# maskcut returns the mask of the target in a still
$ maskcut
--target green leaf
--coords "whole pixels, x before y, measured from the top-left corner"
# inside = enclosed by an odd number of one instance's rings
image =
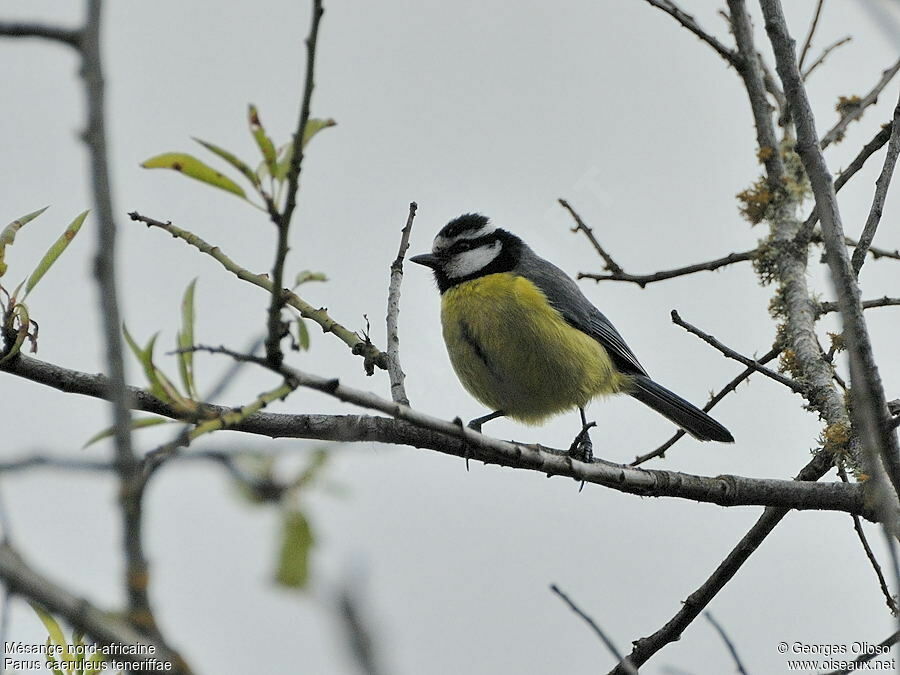
[[[335,120],[331,118],[324,119],[314,118],[310,118],[305,125],[302,142],[302,146],[305,148],[311,139],[319,132],[324,129],[335,126],[337,124]]]
[[[202,182],[234,194],[246,200],[246,193],[240,186],[231,179],[191,155],[184,153],[171,152],[158,155],[147,160],[140,165],[144,168],[165,168],[174,170]]]
[[[32,220],[43,213],[50,206],[47,206],[20,217],[7,225],[0,233],[0,278],[4,275],[8,267],[4,260],[6,247],[13,244],[15,236],[19,229]]]
[[[175,423],[175,420],[158,417],[148,417],[144,418],[132,418],[130,428],[133,430],[164,424]],[[113,426],[105,429],[99,432],[86,441],[82,448],[82,450],[99,441],[113,436],[117,427]]]
[[[30,318],[28,311],[27,306],[22,303],[15,303],[9,314],[7,330],[12,331],[14,326],[13,319],[17,319],[19,325],[15,332],[15,338],[12,345],[8,349],[5,355],[0,358],[0,365],[16,356],[21,350],[22,345],[29,336]]]
[[[126,342],[142,366],[150,386],[150,392],[159,399],[187,410],[195,408],[190,402],[184,399],[171,382],[155,365],[153,361],[153,353],[158,333],[154,334],[143,349],[139,347],[133,339],[124,324],[123,331]]]
[[[192,139],[227,162],[243,174],[255,187],[259,187],[260,183],[259,179],[255,172],[244,162],[236,156],[228,151],[218,146],[195,137]]]
[[[89,212],[86,210],[77,216],[69,225],[64,232],[48,250],[32,273],[27,282],[25,288],[25,293],[23,300],[37,284],[72,241],[79,231]]]
[[[32,608],[39,618],[48,632],[50,640],[64,650],[68,645],[67,641],[60,626],[53,616],[41,607],[34,603],[30,603]]]
[[[326,274],[319,272],[313,272],[309,270],[304,270],[296,275],[294,286],[295,289],[305,283],[313,281],[318,282],[324,282],[328,280]]]
[[[297,318],[298,342],[299,349],[305,351],[309,349],[310,345],[310,337],[308,329],[302,316]]]
[[[276,152],[274,144],[271,139],[266,133],[258,113],[257,109],[254,105],[250,104],[248,108],[248,120],[251,132],[260,150],[270,175],[274,177],[277,171],[276,160]]]
[[[289,588],[302,589],[307,586],[309,579],[309,559],[311,550],[314,543],[314,537],[309,523],[305,515],[300,510],[288,510],[283,514],[281,545],[276,576],[276,581],[281,585]]]
[[[197,279],[195,278],[188,286],[184,294],[181,305],[182,323],[182,330],[177,334],[176,343],[176,349],[185,350],[194,346],[194,319],[195,315],[194,306],[195,287]],[[179,369],[182,383],[186,392],[194,400],[198,399],[194,381],[193,360],[194,353],[190,351],[182,351],[178,352]]]

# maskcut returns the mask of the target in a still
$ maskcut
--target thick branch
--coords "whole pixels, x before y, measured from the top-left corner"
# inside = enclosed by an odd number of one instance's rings
[[[895,298],[884,296],[880,298],[868,300],[862,302],[862,308],[865,309],[877,308],[900,305],[900,298]],[[819,305],[818,315],[822,315],[840,310],[840,308],[837,302],[822,302]]]
[[[564,451],[490,438],[463,427],[460,423],[441,420],[369,393],[343,386],[336,380],[313,376],[281,366],[282,371],[298,385],[315,389],[349,403],[386,412],[397,419],[360,415],[298,415],[255,413],[229,429],[275,438],[305,438],[346,442],[380,442],[429,449],[446,454],[504,466],[571,478],[642,496],[670,496],[728,506],[749,505],[778,505],[786,508],[832,510],[858,514],[868,519],[874,517],[864,502],[861,486],[836,483],[816,485],[784,480],[747,478],[738,476],[705,477],[677,472],[641,469],[600,461],[588,464],[572,460]],[[0,370],[68,392],[103,398],[108,395],[108,378],[72,371],[21,354],[0,366]],[[141,389],[130,388],[133,408],[179,419],[179,412]],[[233,411],[230,407],[205,404],[203,409],[206,416],[223,416]]]

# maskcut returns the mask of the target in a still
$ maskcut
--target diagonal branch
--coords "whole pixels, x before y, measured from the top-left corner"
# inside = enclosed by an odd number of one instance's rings
[[[741,675],[749,675],[739,656],[735,645],[723,627],[713,616],[709,611],[704,611],[704,616],[707,620],[714,628],[719,635],[731,655],[738,673]],[[821,8],[821,1],[819,5]]]
[[[816,69],[824,63],[827,58],[833,51],[846,44],[852,41],[852,36],[846,36],[828,45],[821,54],[803,73],[804,83]]]
[[[900,59],[891,66],[882,72],[882,76],[870,92],[865,95],[851,110],[843,115],[839,120],[820,140],[820,146],[823,151],[832,143],[841,139],[846,129],[850,123],[860,118],[868,107],[874,104],[883,90],[900,70]]]
[[[702,408],[704,412],[708,412],[728,394],[735,391],[737,387],[754,373],[758,372],[757,367],[765,364],[776,358],[781,352],[781,348],[775,347],[755,361],[755,366],[749,366],[734,378],[712,397],[708,403]],[[684,430],[679,429],[664,443],[651,452],[638,456],[628,465],[638,466],[653,458],[664,457],[666,452],[679,440],[687,434]]]
[[[885,201],[900,150],[900,99],[894,109],[891,127],[891,132],[887,150],[882,170],[876,182],[876,187],[869,214],[858,243],[852,255],[851,263],[854,272],[857,277],[866,259],[866,254],[873,241],[876,231],[881,219]]]
[[[804,41],[799,60],[799,68],[802,72],[805,60],[811,46],[813,38],[815,34],[822,10],[824,4],[824,0],[818,0],[810,26],[805,40]]]
[[[600,244],[594,235],[592,228],[586,225],[580,216],[565,199],[559,198],[558,201],[571,215],[577,224],[572,230],[574,232],[582,231],[596,251],[603,259],[605,263],[605,269],[609,270],[614,275],[625,275],[624,271],[606,251]]]
[[[682,319],[676,310],[672,310],[671,314],[672,322],[684,328],[689,332],[695,335],[727,357],[737,361],[754,370],[786,386],[796,393],[805,394],[805,389],[801,384],[774,371],[764,366],[757,361],[743,355],[728,347],[715,338]]]
[[[651,5],[671,16],[681,25],[711,47],[728,63],[738,69],[740,59],[739,55],[724,45],[716,38],[702,29],[693,16],[686,13],[675,3],[670,0],[645,0]]]

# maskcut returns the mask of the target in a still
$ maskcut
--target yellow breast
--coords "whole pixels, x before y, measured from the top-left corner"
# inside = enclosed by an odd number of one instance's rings
[[[443,333],[452,365],[465,388],[477,399],[492,410],[502,410],[510,417],[526,423],[536,423],[554,414],[585,404],[596,395],[615,393],[627,387],[629,378],[617,372],[604,347],[591,337],[569,325],[535,284],[523,277],[506,272],[477,278],[449,289],[442,295],[442,315]]]

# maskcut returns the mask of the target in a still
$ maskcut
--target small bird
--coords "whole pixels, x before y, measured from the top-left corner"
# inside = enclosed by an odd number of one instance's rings
[[[733,436],[724,426],[687,401],[652,380],[611,322],[585,297],[572,278],[550,262],[540,257],[515,234],[495,226],[481,214],[465,214],[449,222],[436,236],[431,253],[414,256],[409,260],[432,269],[440,292],[443,335],[454,371],[466,389],[493,412],[472,421],[469,426],[479,431],[483,423],[502,416],[533,425],[553,415],[578,407],[583,427],[569,452],[590,458],[590,442],[584,408],[593,397],[626,392],[665,417],[701,441],[734,442]]]

